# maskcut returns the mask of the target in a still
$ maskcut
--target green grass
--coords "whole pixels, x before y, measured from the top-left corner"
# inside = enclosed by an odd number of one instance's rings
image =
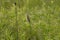
[[[7,0],[10,2],[6,2],[5,0],[0,0],[0,40],[60,40],[60,2],[59,4],[60,0],[48,0],[50,1],[46,0],[21,0],[17,1],[17,0],[16,1],[17,5],[15,6],[15,4],[14,6],[15,0],[9,0],[11,1]],[[27,13],[29,15],[30,19],[30,23],[28,22],[27,17]],[[17,9],[16,11],[15,7],[17,8]],[[17,11],[17,16],[16,14]]]

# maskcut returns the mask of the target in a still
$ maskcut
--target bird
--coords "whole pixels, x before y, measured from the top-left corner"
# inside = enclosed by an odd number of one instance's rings
[[[28,14],[27,15],[27,20],[30,24],[30,18]]]
[[[16,5],[16,1],[14,4]]]

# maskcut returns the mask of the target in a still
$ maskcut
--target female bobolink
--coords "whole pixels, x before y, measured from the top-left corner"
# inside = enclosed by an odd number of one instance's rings
[[[27,20],[30,24],[30,19],[28,13],[27,16]]]

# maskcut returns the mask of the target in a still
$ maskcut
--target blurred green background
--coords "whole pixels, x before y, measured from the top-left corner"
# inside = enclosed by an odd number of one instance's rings
[[[0,40],[60,40],[60,0],[0,0]],[[29,17],[30,20],[30,24],[27,19],[27,14],[28,14],[30,18]],[[16,2],[16,6],[15,4]]]

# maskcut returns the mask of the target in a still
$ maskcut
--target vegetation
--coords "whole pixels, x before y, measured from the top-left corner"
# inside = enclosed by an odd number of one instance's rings
[[[0,0],[0,40],[60,40],[60,0]],[[27,19],[28,18],[30,19]]]

